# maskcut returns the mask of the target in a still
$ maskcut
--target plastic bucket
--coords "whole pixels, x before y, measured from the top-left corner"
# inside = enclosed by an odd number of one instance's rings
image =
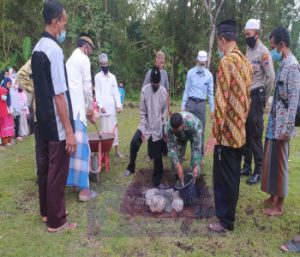
[[[189,173],[185,175],[184,180],[184,185],[182,185],[182,183],[179,179],[175,184],[175,189],[178,190],[185,204],[186,205],[190,205],[194,204],[197,198],[197,194],[195,184],[195,180],[192,174],[190,173]]]

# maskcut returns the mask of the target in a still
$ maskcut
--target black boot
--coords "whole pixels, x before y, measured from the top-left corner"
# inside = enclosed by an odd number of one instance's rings
[[[248,176],[252,174],[252,170],[251,165],[245,164],[244,165],[244,166],[241,170],[241,175],[246,176]]]

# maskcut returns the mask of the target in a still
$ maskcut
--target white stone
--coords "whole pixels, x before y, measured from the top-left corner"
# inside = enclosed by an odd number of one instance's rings
[[[152,188],[152,189],[147,190],[145,195],[146,203],[149,207],[151,203],[151,200],[155,194],[156,194],[160,191],[156,188]]]
[[[151,212],[157,213],[161,213],[164,209],[167,203],[167,202],[166,198],[160,195],[154,195],[151,200],[150,204],[149,208],[150,207]]]
[[[176,197],[175,198],[174,197],[172,202],[171,206],[172,204],[172,209],[173,209],[177,212],[181,212],[183,210],[184,204],[183,200],[179,197],[180,198]]]

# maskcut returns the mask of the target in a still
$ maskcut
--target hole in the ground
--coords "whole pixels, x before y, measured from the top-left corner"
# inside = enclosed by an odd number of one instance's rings
[[[132,216],[140,216],[162,218],[208,218],[214,216],[214,206],[213,195],[210,190],[203,177],[198,178],[196,182],[196,188],[198,197],[195,203],[191,206],[185,206],[183,211],[176,213],[174,209],[172,212],[154,213],[151,212],[145,200],[145,192],[149,189],[154,187],[151,181],[152,175],[152,170],[146,169],[141,169],[134,174],[133,182],[129,186],[126,191],[123,198],[120,209],[121,213]],[[174,174],[170,170],[165,170],[163,178],[161,182],[171,188],[173,187],[176,181]]]

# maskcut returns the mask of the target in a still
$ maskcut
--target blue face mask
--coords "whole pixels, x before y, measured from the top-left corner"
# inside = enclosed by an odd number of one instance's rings
[[[218,53],[219,59],[222,59],[224,56],[224,52],[219,50],[218,48]]]
[[[56,40],[57,38],[58,43],[61,43],[59,44],[63,43],[66,37],[66,31],[65,30],[61,31],[61,32],[58,36],[57,34]]]
[[[274,62],[280,62],[282,59],[282,53],[278,52],[277,49],[273,49],[271,52],[271,55]]]
[[[204,73],[205,69],[205,66],[198,65],[198,72],[200,73]]]

